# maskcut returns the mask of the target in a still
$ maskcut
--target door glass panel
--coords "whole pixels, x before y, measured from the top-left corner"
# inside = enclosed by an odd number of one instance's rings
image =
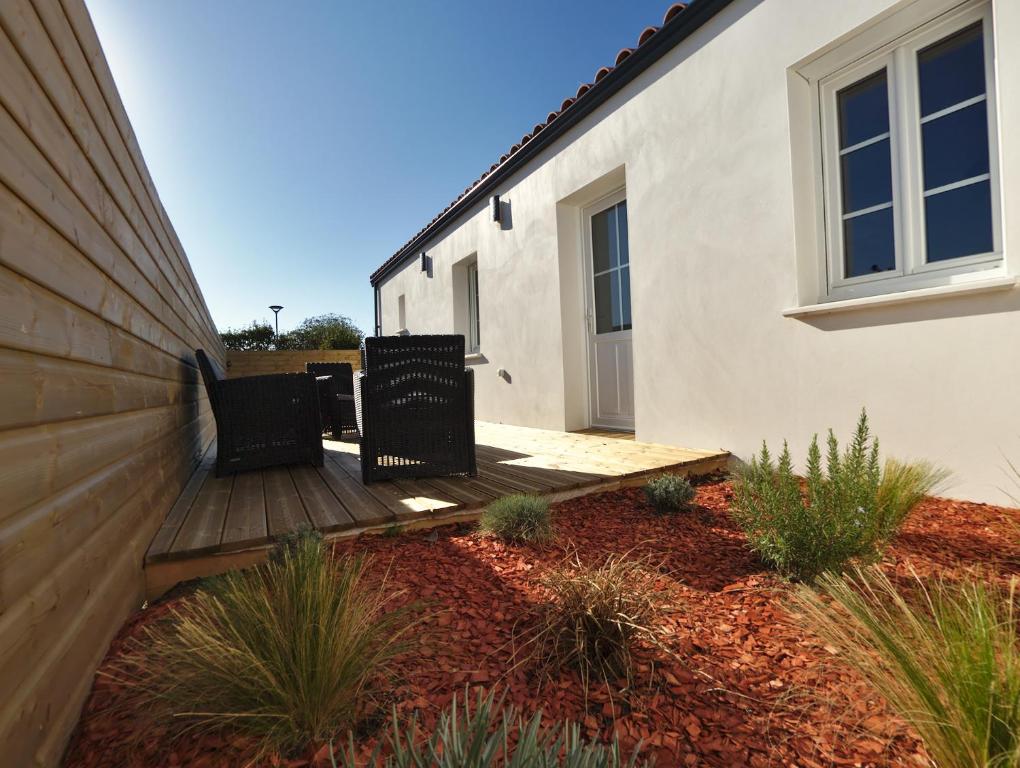
[[[631,314],[627,217],[626,200],[591,217],[592,238],[592,254],[595,332],[601,334],[631,329]]]
[[[918,55],[918,70],[920,86],[921,113],[923,117],[985,93],[985,74],[982,24],[980,22],[921,51]]]
[[[597,274],[618,265],[616,217],[615,208],[610,208],[593,216],[591,220],[593,273]]]
[[[924,186],[926,191],[989,172],[989,154],[986,103],[980,102],[922,124],[924,175]]]
[[[619,263],[622,265],[629,263],[628,230],[626,201],[622,201],[617,207],[618,234],[619,256]]]
[[[893,211],[891,207],[844,220],[845,268],[847,278],[891,270],[895,269],[894,226]]]
[[[991,220],[991,192],[989,180],[926,196],[925,202],[927,255],[929,263],[965,256],[989,253],[994,250]]]
[[[613,320],[613,310],[614,306],[612,285],[616,272],[608,272],[594,277],[594,288],[596,333],[608,333],[615,330]]]

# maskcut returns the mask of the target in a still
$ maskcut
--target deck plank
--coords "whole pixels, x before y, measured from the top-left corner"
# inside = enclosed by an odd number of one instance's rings
[[[220,544],[224,523],[233,485],[235,480],[235,474],[216,478],[214,473],[210,472],[181,527],[171,548],[171,553],[207,553],[216,550]]]
[[[336,497],[341,499],[346,509],[358,526],[373,526],[395,521],[395,515],[374,496],[365,489],[359,480],[354,480],[327,455],[324,467],[318,469],[319,474]]]
[[[273,538],[307,524],[334,535],[381,528],[393,522],[423,524],[456,519],[460,513],[471,515],[495,499],[515,492],[564,497],[584,493],[617,481],[631,483],[664,471],[707,470],[725,466],[726,452],[692,450],[637,442],[606,434],[567,433],[477,422],[478,476],[394,480],[362,485],[358,443],[347,441],[325,443],[325,465],[320,468],[302,465],[249,472],[223,478],[214,477],[215,447],[208,451],[152,541],[145,560],[155,569],[173,568],[176,575],[186,573],[185,559],[195,561],[195,576],[206,575],[214,557],[237,558],[243,551],[265,549]]]
[[[312,466],[305,465],[290,467],[291,475],[307,514],[313,525],[319,530],[325,532],[333,532],[354,527],[355,520],[336,497],[319,473]]]
[[[415,496],[407,493],[388,481],[377,481],[363,487],[393,514],[395,520],[402,521],[408,521],[420,519],[428,516],[430,512],[429,506],[420,504]],[[331,453],[327,459],[332,461],[355,482],[361,483],[360,460],[352,455],[345,453]]]
[[[265,494],[262,472],[245,472],[236,475],[233,489],[227,511],[220,547],[225,551],[266,543],[268,539]]]
[[[274,467],[263,471],[268,529],[269,536],[273,539],[290,532],[296,531],[303,525],[311,525],[296,488],[286,467]]]
[[[146,559],[157,559],[163,557],[169,553],[176,537],[194,501],[215,465],[216,449],[214,440],[201,461],[154,537],[146,554]]]

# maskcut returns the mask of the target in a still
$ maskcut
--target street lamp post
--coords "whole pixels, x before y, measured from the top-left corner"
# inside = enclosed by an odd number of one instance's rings
[[[276,338],[278,341],[279,334],[278,317],[279,311],[285,307],[278,305],[272,305],[268,308],[274,311],[275,319],[275,332]]]

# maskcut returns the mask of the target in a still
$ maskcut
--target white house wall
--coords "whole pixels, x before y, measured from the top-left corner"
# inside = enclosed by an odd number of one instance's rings
[[[799,318],[784,316],[783,310],[813,301],[810,278],[816,253],[804,263],[805,210],[796,208],[791,136],[810,135],[797,120],[791,126],[791,67],[879,16],[912,4],[885,0],[738,0],[542,154],[499,191],[513,214],[509,229],[492,222],[489,208],[480,206],[425,248],[432,260],[431,276],[423,275],[416,259],[381,284],[382,332],[396,333],[398,297],[405,294],[407,327],[412,333],[466,331],[455,322],[454,263],[478,254],[482,359],[476,363],[476,414],[481,419],[555,429],[586,426],[587,394],[579,244],[580,207],[625,181],[628,202],[637,439],[692,447],[725,448],[745,458],[765,439],[774,444],[787,437],[796,456],[802,456],[810,436],[831,426],[845,436],[865,405],[886,454],[934,459],[955,471],[952,496],[982,500],[1004,499],[1006,457],[1020,461],[1020,290],[948,297]],[[1007,269],[1018,271],[1008,245],[1020,239],[1020,140],[1020,68],[1020,2],[999,0],[994,4],[999,135]]]

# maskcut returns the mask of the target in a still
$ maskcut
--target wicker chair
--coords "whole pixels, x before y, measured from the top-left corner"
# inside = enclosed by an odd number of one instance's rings
[[[308,462],[319,466],[323,466],[323,448],[315,377],[306,373],[289,373],[226,379],[220,367],[201,350],[197,350],[196,355],[213,412],[217,429],[216,476],[252,469],[283,464]]]
[[[414,335],[365,338],[362,347],[362,369],[358,374],[355,387],[361,435],[360,451],[363,481],[367,483],[382,479],[464,474],[477,475],[474,433],[473,393],[473,371],[465,368],[465,345],[463,335]]]
[[[330,433],[334,438],[339,439],[346,433],[353,433],[357,431],[354,400],[353,370],[350,363],[308,362],[305,371],[316,377],[319,384],[319,399],[323,430]]]

